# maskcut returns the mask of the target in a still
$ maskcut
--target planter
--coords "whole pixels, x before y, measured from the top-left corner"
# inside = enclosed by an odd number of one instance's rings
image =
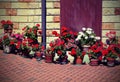
[[[76,60],[76,64],[82,64],[82,60],[79,55]]]
[[[52,63],[52,56],[46,56],[45,58],[45,62],[48,63]]]
[[[93,66],[98,66],[99,64],[99,63],[98,59],[91,59],[90,61],[90,65]]]
[[[115,65],[115,60],[113,59],[109,60],[107,60],[107,66],[112,67],[116,66]]]

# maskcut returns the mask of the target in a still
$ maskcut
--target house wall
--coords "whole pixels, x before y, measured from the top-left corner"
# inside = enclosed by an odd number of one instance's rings
[[[36,24],[38,23],[41,24],[41,0],[0,0],[0,21],[3,20],[10,20],[14,22],[14,31],[16,32],[20,32],[23,30],[21,30],[24,26],[29,25],[31,27]],[[105,38],[105,33],[110,30],[116,30],[117,32],[117,36],[119,36],[120,38],[120,0],[103,0],[102,9],[102,40],[105,41],[106,37]],[[53,36],[52,35],[52,30],[55,30],[59,32],[60,28],[60,0],[46,0],[47,2],[47,38],[47,43],[48,43],[56,38],[58,38]],[[3,30],[0,24],[0,32],[3,31]],[[41,39],[39,36],[39,41],[41,41]]]

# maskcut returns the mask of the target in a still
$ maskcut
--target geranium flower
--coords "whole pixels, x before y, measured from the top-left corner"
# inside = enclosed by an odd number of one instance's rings
[[[57,51],[58,55],[62,55],[62,51],[60,50]]]
[[[56,32],[58,31],[52,31],[52,34],[56,36],[57,37],[60,35]]]
[[[73,56],[76,55],[76,49],[72,48],[71,53],[69,53]]]
[[[61,32],[67,31],[68,30],[67,27],[63,26],[62,28],[61,26]]]
[[[14,41],[10,41],[10,45],[13,45],[14,43]]]

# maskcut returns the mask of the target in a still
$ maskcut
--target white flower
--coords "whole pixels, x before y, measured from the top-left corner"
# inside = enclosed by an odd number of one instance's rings
[[[96,40],[100,40],[100,37],[98,36],[95,37]]]
[[[85,34],[83,32],[79,32],[79,35],[83,36],[81,35]]]
[[[92,34],[92,31],[89,30],[85,31],[89,34]]]
[[[84,27],[81,29],[84,31],[87,29]]]
[[[87,30],[92,31],[92,29],[91,28],[87,28]]]
[[[93,34],[92,36],[91,34],[90,38],[94,38]]]
[[[85,39],[88,39],[88,36],[85,36]]]
[[[76,39],[76,41],[82,38],[80,37],[83,35],[78,35]]]

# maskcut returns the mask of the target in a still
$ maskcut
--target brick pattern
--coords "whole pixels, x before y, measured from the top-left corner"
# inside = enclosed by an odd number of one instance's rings
[[[119,79],[120,74],[119,69],[120,71],[120,65],[118,66],[112,67],[110,68],[102,65],[98,66],[82,65],[73,65],[69,64],[63,65],[55,64],[45,63],[44,60],[38,62],[34,59],[28,59],[21,57],[17,55],[11,54],[6,55],[5,53],[4,56],[1,50],[0,52],[0,68],[1,66],[0,73],[0,82],[120,82],[120,77]]]
[[[10,16],[8,15],[12,16],[16,16],[17,14],[17,10],[15,9],[6,9],[6,15]]]
[[[103,5],[102,13],[103,17],[102,15],[102,34],[103,38],[102,36],[102,40],[104,43],[106,38],[104,38],[107,31],[112,30],[116,30],[118,38],[119,36],[120,38],[120,0],[103,0],[103,4],[102,7]]]

